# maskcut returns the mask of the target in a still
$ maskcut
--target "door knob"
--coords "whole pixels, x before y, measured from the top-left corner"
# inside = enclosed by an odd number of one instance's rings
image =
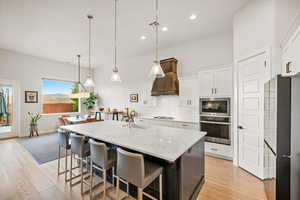
[[[243,126],[238,126],[238,129],[243,130],[244,129]]]

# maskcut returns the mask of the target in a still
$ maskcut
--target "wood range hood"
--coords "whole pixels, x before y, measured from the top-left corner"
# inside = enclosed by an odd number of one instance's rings
[[[178,61],[174,58],[167,58],[169,59],[161,60],[160,63],[162,68],[165,74],[165,77],[161,78],[156,78],[153,84],[151,92],[151,96],[171,95],[179,95],[179,82],[177,74],[177,63]]]

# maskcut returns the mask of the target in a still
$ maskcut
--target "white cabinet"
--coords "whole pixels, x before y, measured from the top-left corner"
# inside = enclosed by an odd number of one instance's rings
[[[209,96],[213,95],[214,85],[214,72],[212,71],[206,71],[204,72],[199,72],[199,95],[200,97]]]
[[[210,71],[199,72],[199,93],[200,97],[224,97],[231,96],[232,94],[232,87],[233,89],[232,80],[232,69],[230,68],[224,68],[226,69],[222,69]]]
[[[300,27],[299,27],[289,40],[283,49],[282,54],[282,75],[285,76],[293,76],[299,73],[300,71],[300,46]]]
[[[179,88],[179,106],[184,107],[191,107],[189,108],[197,107],[198,105],[198,101],[199,97],[198,92],[198,81],[197,77],[193,78],[183,78],[178,81],[180,81]]]
[[[232,160],[233,157],[233,153],[232,146],[228,145],[224,145],[215,143],[205,142],[205,154],[208,155],[215,157],[224,158],[222,159]]]

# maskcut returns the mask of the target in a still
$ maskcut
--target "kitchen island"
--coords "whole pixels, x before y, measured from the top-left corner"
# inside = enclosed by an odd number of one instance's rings
[[[164,167],[163,182],[164,199],[169,200],[183,200],[196,199],[201,188],[204,182],[204,140],[205,132],[201,132],[194,130],[183,129],[168,127],[151,125],[140,123],[129,128],[127,123],[114,121],[106,121],[102,122],[99,122],[84,124],[65,126],[60,127],[66,131],[79,134],[102,141],[106,143],[124,148],[132,151],[141,153],[145,155],[145,159],[149,159],[160,164]],[[156,191],[155,184],[151,188]]]

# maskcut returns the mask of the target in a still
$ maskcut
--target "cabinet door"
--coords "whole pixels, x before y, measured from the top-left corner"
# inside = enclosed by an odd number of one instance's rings
[[[216,71],[215,70],[214,77],[214,95],[217,96],[231,96],[232,94],[232,72],[231,68],[227,68],[229,69],[224,69]]]
[[[192,107],[197,106],[198,98],[198,79],[194,78],[192,79],[186,79],[180,80],[180,95],[179,93],[180,101],[180,106]]]
[[[199,72],[199,96],[201,97],[205,97],[212,96],[213,94],[213,78],[213,72]]]

